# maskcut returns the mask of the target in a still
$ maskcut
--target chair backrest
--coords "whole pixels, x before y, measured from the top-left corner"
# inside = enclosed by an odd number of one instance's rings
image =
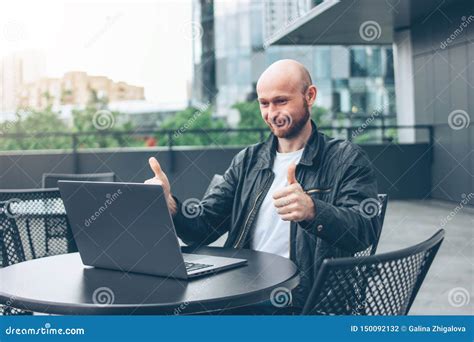
[[[0,245],[2,249],[2,265],[7,266],[31,259],[77,251],[63,203],[58,189],[36,189],[32,190],[0,190]]]
[[[111,172],[109,173],[104,173],[82,174],[67,174],[51,173],[47,173],[43,174],[42,183],[43,188],[57,188],[59,184],[57,184],[59,180],[67,180],[88,181],[115,182],[115,173]]]
[[[324,260],[313,287],[303,310],[302,314],[355,315],[407,315],[437,252],[444,238],[445,231],[441,229],[429,239],[417,245],[401,250],[372,256],[330,259]]]
[[[388,202],[388,194],[378,194],[378,198],[379,206],[377,213],[378,214],[371,219],[373,220],[377,220],[379,230],[374,243],[364,250],[363,250],[354,254],[355,257],[361,257],[365,256],[374,255],[378,246],[383,227],[384,219],[387,206]]]
[[[217,174],[215,174],[212,179],[205,192],[203,196],[204,197],[211,191],[213,187],[223,181],[224,179],[223,175]]]

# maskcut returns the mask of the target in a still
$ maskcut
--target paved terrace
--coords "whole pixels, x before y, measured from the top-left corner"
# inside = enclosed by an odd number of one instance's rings
[[[458,203],[433,200],[389,200],[385,221],[377,253],[381,253],[396,250],[416,244],[428,238],[441,228],[446,229],[446,237],[437,255],[410,311],[410,315],[474,315],[474,258],[474,207],[460,207],[461,197]],[[217,241],[212,245],[221,246],[225,240],[225,236]],[[458,205],[459,207],[456,214],[455,209]],[[450,221],[445,218],[452,217]]]

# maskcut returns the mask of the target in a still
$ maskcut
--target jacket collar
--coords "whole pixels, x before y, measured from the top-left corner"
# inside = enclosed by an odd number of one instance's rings
[[[255,168],[258,170],[263,169],[272,168],[274,159],[276,154],[278,143],[278,139],[272,132],[268,139],[264,143],[260,151],[257,156],[259,161]],[[313,165],[315,159],[318,155],[319,145],[319,135],[316,124],[311,119],[312,132],[307,142],[304,147],[303,153],[299,163],[305,165],[309,166]]]

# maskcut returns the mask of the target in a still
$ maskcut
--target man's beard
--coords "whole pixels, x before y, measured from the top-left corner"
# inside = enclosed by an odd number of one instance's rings
[[[304,110],[304,115],[296,120],[292,119],[288,114],[280,114],[274,122],[268,124],[273,134],[279,138],[291,139],[299,135],[310,118],[311,116],[307,105],[305,103]],[[285,124],[289,123],[289,128],[285,131],[281,131],[274,128],[274,125],[278,127],[278,122]]]

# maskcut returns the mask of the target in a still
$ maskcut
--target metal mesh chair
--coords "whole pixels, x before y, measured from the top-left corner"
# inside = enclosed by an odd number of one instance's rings
[[[2,255],[2,263],[3,267],[27,260],[77,251],[61,197],[58,189],[43,189],[39,190],[0,190],[0,243]],[[0,312],[4,314],[21,314],[25,312],[5,306]]]
[[[445,230],[440,230],[429,239],[417,245],[401,250],[372,256],[329,259],[324,260],[320,270],[303,309],[298,307],[250,306],[235,309],[231,309],[218,313],[225,315],[366,315],[407,315],[431,265],[444,238]]]
[[[366,249],[361,251],[354,254],[355,257],[362,257],[371,255],[375,254],[380,238],[382,232],[385,214],[388,202],[388,194],[378,194],[379,208],[377,214],[372,220],[377,220],[380,228],[376,237],[376,241]]]
[[[301,314],[348,315],[407,315],[444,238],[445,231],[441,229],[429,239],[417,245],[401,250],[372,256],[352,258],[326,259],[322,265],[304,308]]]
[[[115,182],[115,173],[111,172],[109,173],[103,173],[81,174],[67,174],[47,173],[43,174],[42,183],[44,188],[57,188],[59,179],[60,180],[94,181],[109,182]]]

